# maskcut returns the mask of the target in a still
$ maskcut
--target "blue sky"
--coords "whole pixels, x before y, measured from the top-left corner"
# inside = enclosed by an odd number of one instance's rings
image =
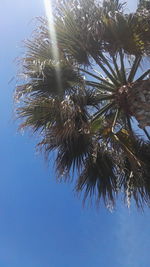
[[[11,1],[6,0],[1,2],[0,31],[1,35],[0,46],[0,67],[1,71],[0,86],[0,119],[1,125],[0,152],[0,164],[1,168],[0,183],[0,267],[84,267],[149,267],[150,235],[150,210],[146,208],[144,213],[137,211],[133,205],[129,211],[119,200],[116,210],[111,213],[105,209],[102,204],[98,211],[94,208],[83,208],[81,202],[75,195],[71,184],[56,183],[55,178],[55,174],[52,168],[52,162],[48,169],[44,161],[42,156],[36,152],[35,147],[36,140],[27,133],[23,135],[17,132],[17,126],[13,119],[13,102],[12,98],[15,82],[9,83],[9,81],[15,74],[16,69],[14,60],[20,53],[21,40],[30,36],[32,27],[34,26],[32,19],[37,16],[44,14],[44,5],[42,0],[17,0]],[[130,1],[129,7],[132,11],[136,3],[136,1]]]

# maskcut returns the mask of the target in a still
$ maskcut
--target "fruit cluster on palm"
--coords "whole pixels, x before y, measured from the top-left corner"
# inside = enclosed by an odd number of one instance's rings
[[[84,192],[84,200],[89,196],[95,198],[98,202],[102,197],[107,207],[113,206],[119,192],[123,193],[128,205],[132,196],[138,206],[150,203],[150,137],[146,128],[150,125],[150,90],[149,69],[139,75],[139,70],[145,58],[149,58],[150,52],[150,15],[139,6],[138,10],[133,14],[123,14],[124,4],[120,4],[118,0],[105,1],[100,5],[98,1],[90,0],[58,0],[54,8],[54,19],[55,39],[51,34],[49,21],[45,18],[39,18],[39,24],[31,39],[25,42],[26,52],[21,61],[23,79],[16,88],[15,97],[17,101],[17,113],[19,118],[23,119],[21,128],[29,127],[40,134],[41,139],[38,145],[43,148],[47,156],[54,150],[57,175],[61,179],[66,179],[75,176],[76,180],[75,188],[77,192]],[[140,131],[135,133],[134,118],[138,121]],[[141,133],[142,129],[146,135],[142,138]]]

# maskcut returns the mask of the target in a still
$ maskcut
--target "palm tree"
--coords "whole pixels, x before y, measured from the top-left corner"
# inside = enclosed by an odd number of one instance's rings
[[[144,8],[148,10],[150,9],[150,4],[149,0],[140,0],[139,3],[138,9],[139,8],[143,9]]]
[[[51,151],[55,151],[55,162],[58,179],[68,179],[74,176],[76,177],[75,191],[84,193],[84,201],[88,196],[96,198],[97,204],[102,197],[107,207],[114,206],[118,193],[122,191],[129,206],[131,197],[135,200],[138,207],[150,203],[150,136],[146,127],[150,126],[150,114],[149,110],[150,100],[150,90],[149,69],[140,75],[139,70],[144,60],[149,57],[150,49],[149,35],[150,31],[150,16],[141,13],[138,8],[134,14],[124,14],[125,6],[117,0],[105,1],[101,5],[93,0],[74,0],[62,1],[58,0],[53,12],[55,31],[51,33],[49,21],[45,18],[39,18],[39,24],[31,39],[25,42],[26,51],[25,56],[21,59],[22,79],[16,88],[15,97],[17,104],[17,116],[23,121],[19,127],[23,129],[27,127],[40,134],[41,139],[38,146],[43,148],[48,159]],[[134,122],[136,118],[140,131],[135,133]],[[142,130],[146,134],[144,138],[140,135]]]

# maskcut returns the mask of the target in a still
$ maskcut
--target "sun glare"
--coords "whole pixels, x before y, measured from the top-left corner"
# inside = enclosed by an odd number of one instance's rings
[[[58,84],[59,88],[60,90],[61,88],[61,81],[60,77],[59,60],[59,55],[57,43],[56,34],[54,23],[54,19],[53,15],[52,8],[51,0],[44,0],[45,11],[48,22],[49,31],[50,37],[52,41],[52,52],[55,60],[55,64],[57,79]]]

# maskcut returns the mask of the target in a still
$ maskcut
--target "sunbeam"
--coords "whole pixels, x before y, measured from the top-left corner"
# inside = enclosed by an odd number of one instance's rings
[[[48,22],[49,32],[52,43],[52,52],[54,57],[56,73],[58,85],[59,90],[61,90],[61,79],[60,75],[59,58],[59,53],[57,43],[56,33],[54,23],[54,19],[52,9],[52,5],[51,0],[44,0],[45,11]]]

